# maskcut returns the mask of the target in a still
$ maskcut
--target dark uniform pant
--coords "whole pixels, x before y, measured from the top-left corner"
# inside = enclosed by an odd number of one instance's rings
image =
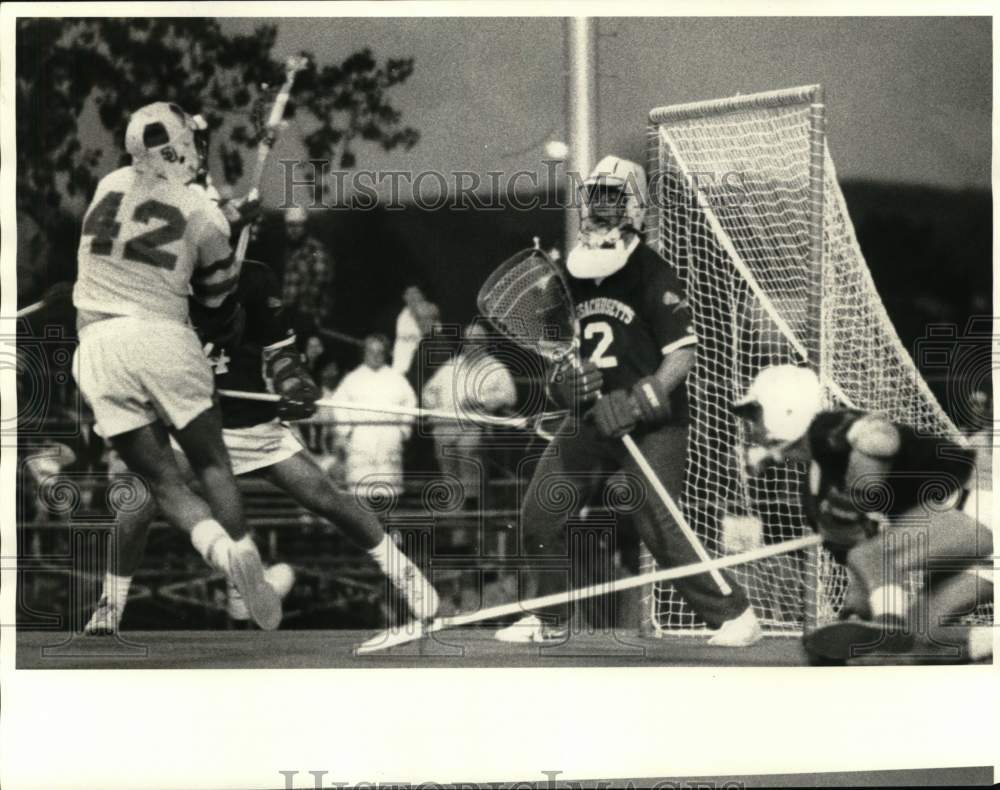
[[[612,474],[622,470],[635,492],[606,492],[604,501],[613,510],[617,502],[635,510],[635,522],[641,539],[661,567],[666,568],[698,563],[699,558],[620,440],[601,437],[589,422],[571,417],[563,423],[541,457],[521,504],[521,527],[523,531],[525,554],[529,560],[544,558],[568,558],[567,523],[600,493]],[[683,492],[688,428],[682,425],[668,425],[632,435],[664,485],[676,501]],[[733,592],[724,596],[710,574],[704,573],[675,580],[674,584],[691,607],[713,629],[744,612],[748,606],[747,598],[734,579],[722,571]],[[536,573],[539,596],[566,589],[566,573]]]

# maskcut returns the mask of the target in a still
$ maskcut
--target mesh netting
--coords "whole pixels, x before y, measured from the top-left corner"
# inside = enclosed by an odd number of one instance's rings
[[[718,102],[713,114],[653,112],[650,133],[653,210],[649,239],[685,280],[699,338],[694,369],[687,380],[693,409],[684,504],[690,522],[713,554],[721,554],[720,527],[725,515],[754,516],[762,522],[765,544],[804,535],[805,521],[798,494],[804,471],[793,464],[771,471],[763,478],[745,478],[734,448],[741,442],[741,428],[727,407],[745,392],[756,372],[769,365],[819,360],[820,375],[827,383],[829,401],[879,411],[931,433],[958,433],[929,391],[900,342],[878,296],[856,240],[822,135],[821,117],[805,96],[782,106],[742,99],[743,109]],[[734,575],[746,589],[760,619],[773,630],[801,630],[804,624],[834,617],[846,587],[843,572],[822,550],[780,556],[735,568]],[[653,588],[648,601],[654,628],[661,632],[702,626],[671,585]],[[822,267],[817,266],[819,251],[818,221],[822,216]]]
[[[476,301],[480,311],[496,328],[513,341],[551,360],[559,360],[574,348],[575,332],[575,311],[566,283],[558,269],[545,253],[536,249],[527,249],[513,256],[497,267],[481,288]]]

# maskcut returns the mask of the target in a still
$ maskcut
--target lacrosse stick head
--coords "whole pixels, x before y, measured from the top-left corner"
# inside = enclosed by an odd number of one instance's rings
[[[537,353],[552,362],[558,362],[575,352],[577,345],[577,324],[572,298],[563,273],[543,251],[536,247],[521,251],[502,263],[489,277],[478,292],[477,303],[481,314],[490,320],[497,329],[514,342]]]
[[[298,74],[309,67],[310,61],[306,56],[295,55],[287,58],[284,64],[284,83],[277,87],[265,83],[261,83],[259,94],[251,109],[251,118],[255,131],[255,136],[258,141],[272,138],[279,127],[283,125],[285,112],[292,88]]]
[[[297,73],[306,69],[309,63],[309,59],[303,55],[293,55],[286,58],[285,66],[286,80],[292,80]]]

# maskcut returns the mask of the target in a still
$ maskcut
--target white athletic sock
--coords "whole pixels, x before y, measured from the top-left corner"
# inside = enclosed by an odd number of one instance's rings
[[[108,601],[122,608],[126,602],[131,582],[131,577],[120,576],[107,572],[105,576],[103,594]]]
[[[869,600],[870,607],[874,616],[890,615],[905,618],[908,611],[908,597],[906,592],[901,586],[890,584],[876,588],[870,595]]]
[[[229,553],[235,544],[217,521],[213,519],[207,519],[198,523],[191,532],[191,541],[198,553],[215,569],[229,575]]]
[[[397,547],[387,533],[378,545],[368,550],[368,554],[372,557],[385,575],[394,580],[402,577],[402,570],[412,564],[408,557]]]

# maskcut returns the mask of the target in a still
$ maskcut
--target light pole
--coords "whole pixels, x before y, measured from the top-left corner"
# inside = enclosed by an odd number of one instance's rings
[[[579,226],[579,214],[575,207],[577,200],[575,192],[581,183],[572,174],[578,174],[580,180],[586,178],[595,162],[597,103],[597,58],[595,22],[589,17],[576,17],[565,20],[565,44],[568,68],[566,78],[566,113],[568,132],[569,155],[566,161],[567,176],[565,197],[567,201],[565,240],[565,249],[567,253],[576,242]]]

